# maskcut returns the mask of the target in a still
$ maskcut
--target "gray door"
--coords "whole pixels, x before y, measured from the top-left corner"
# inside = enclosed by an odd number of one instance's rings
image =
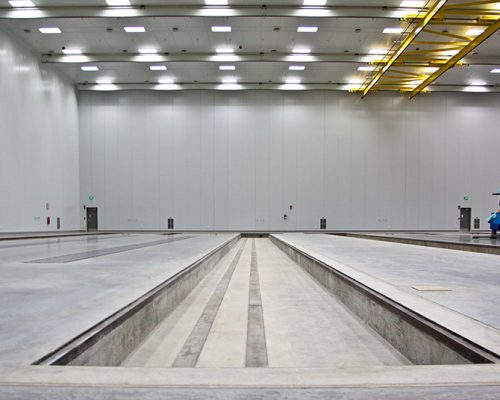
[[[461,208],[460,211],[460,231],[469,232],[470,232],[471,228],[471,208]]]
[[[98,229],[98,209],[96,208],[87,208],[87,230],[88,232],[97,231]]]

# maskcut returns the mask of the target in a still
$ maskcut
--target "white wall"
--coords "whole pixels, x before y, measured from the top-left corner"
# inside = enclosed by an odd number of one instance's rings
[[[495,94],[429,94],[410,100],[398,94],[374,94],[363,100],[358,95],[336,92],[288,92],[266,91],[229,92],[184,91],[180,92],[81,92],[79,100],[80,117],[81,199],[84,204],[98,206],[101,229],[166,229],[168,216],[175,217],[176,229],[218,229],[295,230],[318,229],[320,217],[327,217],[328,229],[374,230],[379,229],[412,230],[456,229],[459,205],[472,207],[472,215],[482,217],[482,226],[487,227],[484,219],[497,204],[491,193],[500,186],[500,96]],[[287,221],[282,220],[283,213],[290,215]],[[91,194],[95,196],[93,203],[86,197]],[[464,202],[465,194],[472,198]]]
[[[61,229],[66,230],[80,229],[79,201],[78,110],[75,91],[72,85],[48,68],[39,65],[37,57],[5,33],[0,30],[0,232],[56,230],[56,217],[61,217]],[[50,226],[45,225],[48,215],[53,219]],[[49,202],[49,211],[45,209]]]

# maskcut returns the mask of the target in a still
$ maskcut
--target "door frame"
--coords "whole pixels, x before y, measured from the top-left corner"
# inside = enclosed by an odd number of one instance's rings
[[[89,232],[97,232],[98,230],[98,208],[96,207],[87,207],[86,210],[86,231]],[[89,214],[91,210],[95,210],[95,217],[96,221],[95,226],[96,227],[94,231],[94,229],[89,229]]]
[[[461,207],[459,211],[460,212],[459,221],[459,231],[462,232],[470,232],[472,228],[472,211],[471,207]],[[468,228],[462,228],[462,223],[463,219],[462,214],[463,216],[463,210],[468,210],[469,215]]]

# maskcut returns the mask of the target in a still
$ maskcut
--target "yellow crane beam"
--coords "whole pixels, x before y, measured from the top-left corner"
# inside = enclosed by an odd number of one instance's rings
[[[479,35],[466,46],[462,49],[456,55],[451,58],[436,71],[433,73],[412,91],[410,98],[412,98],[418,94],[447,71],[460,62],[463,58],[497,31],[500,27],[500,18],[497,22],[489,26],[484,32]]]
[[[388,61],[375,75],[367,85],[363,91],[362,97],[365,97],[368,93],[385,73],[400,56],[410,45],[418,35],[436,15],[447,2],[447,0],[437,0],[428,10],[411,33],[408,36],[400,45],[390,57]]]

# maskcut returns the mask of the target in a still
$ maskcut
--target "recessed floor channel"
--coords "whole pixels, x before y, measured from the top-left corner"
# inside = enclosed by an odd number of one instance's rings
[[[363,324],[340,303],[267,239],[243,239],[214,269],[186,299],[152,333],[121,365],[125,366],[146,367],[306,367],[382,365],[401,365],[409,362]]]
[[[316,271],[301,258],[297,259],[278,242],[265,238],[242,238],[233,241],[207,257],[203,262],[192,266],[174,279],[100,326],[91,330],[38,363],[42,364],[141,367],[206,368],[260,368],[273,367],[306,368],[379,366],[394,366],[412,364],[491,362],[487,357],[477,356],[465,343],[456,343],[446,335],[443,342],[426,327],[425,332],[414,332],[415,323],[397,314],[360,292],[354,297],[346,296],[345,292],[356,289],[336,284],[341,293],[337,296],[326,283],[336,279],[331,271]],[[355,310],[361,305],[369,310],[370,316],[366,321]],[[377,315],[387,320],[372,322]]]

